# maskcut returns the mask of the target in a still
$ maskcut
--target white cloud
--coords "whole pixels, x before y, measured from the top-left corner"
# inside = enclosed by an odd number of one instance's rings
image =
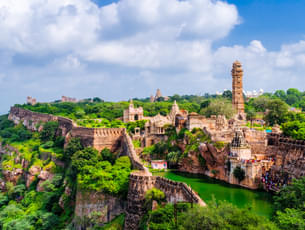
[[[80,98],[99,96],[109,100],[127,99],[131,97],[144,97],[154,93],[156,88],[162,88],[165,94],[215,92],[224,88],[230,88],[231,82],[230,70],[233,61],[237,59],[242,62],[245,72],[245,89],[263,89],[268,90],[291,87],[301,87],[305,82],[303,75],[305,68],[305,41],[283,45],[279,51],[270,51],[258,40],[249,41],[249,45],[226,46],[213,48],[214,42],[227,36],[241,21],[236,7],[223,1],[216,0],[122,0],[100,8],[90,0],[2,0],[0,4],[0,78],[1,84],[0,98],[9,98],[1,103],[0,111],[4,111],[15,102],[23,103],[26,95],[32,95],[43,101],[57,98],[64,94]]]

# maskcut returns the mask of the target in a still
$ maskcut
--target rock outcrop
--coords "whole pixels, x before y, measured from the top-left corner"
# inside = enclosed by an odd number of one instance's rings
[[[223,180],[227,180],[226,173],[225,163],[229,152],[229,148],[225,147],[220,150],[216,149],[212,144],[202,143],[199,148],[199,152],[190,152],[187,157],[182,160],[179,167],[179,171],[184,172],[196,174],[203,174]],[[204,159],[205,163],[200,162],[200,157]],[[213,173],[210,172],[215,172]]]
[[[28,188],[31,184],[36,178],[40,173],[41,172],[41,168],[42,167],[33,165],[29,170],[28,174],[27,175],[26,181],[26,185]]]
[[[117,197],[109,195],[104,193],[98,192],[82,191],[78,190],[76,195],[75,216],[74,221],[73,221],[75,229],[80,230],[85,229],[90,226],[90,222],[94,222],[100,225],[102,225],[112,220],[120,214],[124,213],[124,209],[125,203],[122,198]],[[89,221],[83,221],[87,219]]]

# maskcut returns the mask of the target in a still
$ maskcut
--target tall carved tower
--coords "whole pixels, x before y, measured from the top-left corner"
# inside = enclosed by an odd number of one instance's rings
[[[244,114],[244,107],[243,88],[243,71],[241,63],[239,61],[235,61],[233,64],[232,75],[232,103],[238,114]]]

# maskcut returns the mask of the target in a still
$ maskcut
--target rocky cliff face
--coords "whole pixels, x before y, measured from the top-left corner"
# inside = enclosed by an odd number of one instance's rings
[[[218,151],[212,144],[201,144],[198,152],[190,152],[187,157],[183,159],[179,167],[179,171],[190,173],[199,174],[203,174],[223,180],[227,180],[226,171],[225,164],[226,166],[226,158],[228,154],[229,149],[226,147]],[[204,165],[200,159],[202,157],[205,161]]]
[[[4,156],[5,155],[13,156],[15,155],[14,161],[14,165],[18,165],[18,168],[7,166],[6,166],[2,168],[2,173],[3,177],[2,179],[5,185],[5,182],[10,182],[14,185],[16,185],[17,181],[21,178],[20,177],[24,175],[24,169],[28,167],[28,162],[23,159],[20,158],[20,154],[18,150],[17,149],[13,147],[8,145],[3,145],[1,142],[0,144],[0,149],[1,163]]]
[[[78,191],[76,195],[75,216],[74,221],[74,225],[75,229],[79,230],[84,229],[91,226],[96,223],[103,225],[103,224],[111,221],[120,214],[124,213],[124,209],[125,203],[122,198],[117,197],[106,194],[99,192],[82,191]]]

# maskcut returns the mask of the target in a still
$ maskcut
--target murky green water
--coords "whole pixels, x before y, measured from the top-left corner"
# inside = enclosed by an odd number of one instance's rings
[[[190,186],[197,192],[202,199],[206,202],[211,200],[214,195],[216,200],[224,200],[229,202],[241,208],[244,207],[250,208],[256,214],[270,218],[273,210],[272,203],[272,195],[265,192],[259,191],[254,191],[242,188],[235,186],[216,180],[209,178],[205,176],[188,174],[175,172],[166,172],[162,173],[157,173],[153,175],[163,176],[167,178],[175,181],[184,182]]]

